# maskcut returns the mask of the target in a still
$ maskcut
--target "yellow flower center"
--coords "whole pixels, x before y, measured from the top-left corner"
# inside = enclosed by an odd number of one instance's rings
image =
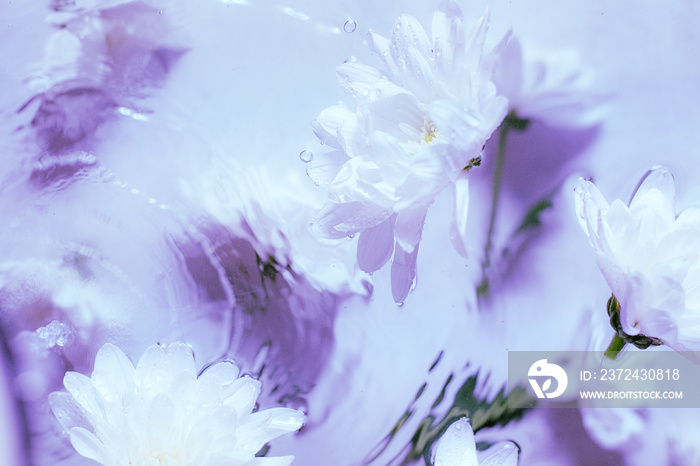
[[[422,127],[421,138],[421,143],[429,144],[434,142],[436,143],[443,139],[442,135],[438,129],[433,121],[426,115],[424,118],[424,122]]]

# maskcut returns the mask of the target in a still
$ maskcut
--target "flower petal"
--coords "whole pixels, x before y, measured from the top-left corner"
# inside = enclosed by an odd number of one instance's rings
[[[438,440],[433,459],[433,464],[438,465],[463,466],[479,466],[476,453],[476,447],[472,428],[467,418],[461,418],[450,425],[443,435]]]
[[[431,103],[429,107],[430,116],[442,133],[448,136],[450,143],[463,152],[464,163],[461,168],[465,166],[467,161],[475,156],[480,152],[483,145],[500,123],[505,118],[507,110],[507,100],[499,96],[494,98],[487,109],[479,109],[472,107],[469,102],[459,102],[451,100],[438,100]]]
[[[336,68],[337,77],[340,84],[344,91],[350,95],[357,104],[361,104],[368,101],[375,96],[374,91],[379,80],[383,78],[383,74],[374,67],[355,62],[349,62],[341,65]]]
[[[453,185],[455,207],[453,217],[450,233],[450,238],[453,245],[460,255],[466,258],[468,256],[467,247],[467,238],[466,240],[469,199],[469,185],[468,174],[463,171]]]
[[[672,223],[675,218],[675,189],[673,176],[667,169],[660,167],[655,167],[646,174],[636,191],[630,203],[630,210],[634,211],[645,207],[653,210],[668,224]]]
[[[93,385],[91,379],[82,374],[75,372],[67,372],[64,377],[64,386],[77,402],[84,411],[90,416],[101,420],[105,415],[105,409],[101,397]]]
[[[354,113],[346,107],[342,105],[337,105],[325,108],[311,124],[313,130],[315,134],[324,144],[337,149],[341,147],[338,138],[338,129],[345,120],[354,118]]]
[[[381,223],[391,215],[391,211],[378,209],[376,206],[355,201],[357,202],[337,203],[327,203],[325,207],[321,210],[315,220],[316,224],[324,234],[331,238],[342,238],[357,233],[357,232],[377,225]]]
[[[477,455],[479,459],[479,466],[517,466],[518,462],[518,455],[519,451],[517,446],[513,442],[505,441],[493,445],[485,451]]]
[[[433,51],[436,67],[441,73],[443,78],[452,74],[452,69],[455,59],[455,48],[463,46],[464,40],[463,17],[462,12],[458,4],[454,1],[445,1],[441,2],[433,16],[432,27],[433,43],[434,49]]]
[[[394,236],[397,242],[405,252],[411,254],[420,241],[423,228],[428,208],[428,205],[421,205],[414,208],[399,212],[396,217],[396,221],[394,227]]]
[[[255,379],[245,376],[236,380],[228,391],[229,395],[224,401],[224,404],[231,407],[235,412],[238,418],[248,415],[254,407],[261,390],[261,383]]]
[[[357,259],[360,269],[368,273],[372,273],[381,268],[390,259],[393,252],[394,242],[394,228],[395,216],[391,216],[386,220],[378,225],[367,229],[361,232],[358,240],[357,251]]]
[[[93,460],[101,464],[107,464],[108,459],[105,457],[104,446],[96,436],[91,432],[81,427],[76,427],[69,430],[70,441],[74,448],[80,455]]]
[[[74,427],[88,427],[90,424],[80,407],[73,397],[69,393],[63,392],[54,392],[49,394],[48,399],[49,405],[53,413],[63,428],[67,431]]]
[[[93,375],[93,382],[101,393],[103,397],[108,393],[117,394],[126,392],[133,385],[135,368],[131,361],[119,348],[112,344],[106,343],[97,353],[95,360]],[[99,385],[97,383],[100,378],[95,376],[100,373],[106,376]]]
[[[418,243],[413,249],[412,253],[407,253],[400,245],[397,240],[395,247],[394,257],[392,263],[391,272],[392,294],[393,298],[396,303],[402,303],[408,295],[413,285],[416,275],[416,262],[418,251]]]

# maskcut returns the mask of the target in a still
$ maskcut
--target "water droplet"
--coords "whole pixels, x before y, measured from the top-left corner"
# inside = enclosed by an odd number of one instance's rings
[[[312,161],[314,156],[313,152],[312,152],[308,150],[304,150],[300,152],[299,156],[301,161],[305,163],[308,163]]]
[[[357,26],[356,22],[352,19],[348,19],[344,24],[343,29],[346,33],[351,33],[355,31]]]

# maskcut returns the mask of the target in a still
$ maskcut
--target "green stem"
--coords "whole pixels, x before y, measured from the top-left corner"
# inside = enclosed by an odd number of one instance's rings
[[[489,226],[482,265],[482,280],[477,289],[478,294],[484,294],[488,289],[489,285],[487,275],[487,271],[490,266],[490,256],[493,245],[493,237],[495,228],[497,209],[500,196],[503,174],[507,138],[511,125],[507,117],[499,128],[497,153],[494,171],[494,175],[492,188],[492,201]]]
[[[624,347],[627,343],[618,335],[616,333],[604,354],[608,358],[612,360],[616,359],[616,358],[620,352]]]

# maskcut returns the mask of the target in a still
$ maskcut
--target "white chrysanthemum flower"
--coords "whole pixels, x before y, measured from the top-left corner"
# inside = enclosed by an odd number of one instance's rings
[[[603,116],[603,96],[595,91],[591,71],[582,65],[578,55],[572,51],[564,51],[538,56],[523,50],[517,38],[512,38],[502,52],[500,62],[494,78],[499,93],[508,98],[509,108],[520,119],[540,121],[552,127],[561,128],[585,128],[597,124]]]
[[[353,108],[341,105],[325,108],[312,126],[321,141],[336,150],[327,154],[308,170],[315,182],[328,184],[330,201],[315,220],[330,237],[344,237],[360,233],[358,245],[358,261],[363,271],[372,272],[381,268],[394,255],[392,270],[392,289],[395,301],[400,302],[407,296],[414,279],[417,251],[427,210],[437,194],[452,183],[455,187],[456,207],[452,239],[459,252],[466,254],[464,242],[467,210],[467,173],[479,155],[484,144],[506,115],[507,100],[498,94],[492,80],[494,64],[509,35],[505,36],[491,53],[483,54],[483,48],[488,28],[488,16],[481,18],[469,35],[465,36],[461,11],[455,2],[446,2],[434,13],[431,40],[416,19],[403,14],[395,23],[390,40],[371,32],[368,38],[369,46],[383,59],[385,71],[355,62],[346,63],[337,68],[340,83],[352,98]]]
[[[433,466],[516,466],[518,458],[518,447],[511,442],[500,442],[494,445],[486,451],[477,453],[473,430],[467,418],[461,418],[450,425],[438,441],[432,460]]]
[[[248,377],[240,377],[237,366],[229,362],[220,362],[209,367],[198,377],[191,349],[179,341],[165,348],[157,345],[148,348],[135,367],[119,348],[110,344],[103,345],[96,357],[95,368],[90,378],[75,372],[67,372],[63,381],[68,392],[53,392],[49,399],[53,413],[70,436],[70,441],[78,453],[103,465],[114,466],[139,465],[143,466],[168,465],[192,466],[217,465],[289,465],[294,457],[255,458],[255,454],[269,441],[281,435],[298,430],[302,425],[304,416],[301,412],[287,408],[275,408],[252,413],[260,390],[260,382]]]
[[[678,350],[700,350],[700,208],[685,209],[676,219],[674,181],[669,171],[655,167],[642,181],[628,207],[618,199],[609,204],[592,182],[582,181],[576,188],[576,208],[581,226],[589,237],[590,243],[596,253],[597,262],[619,305],[619,324],[624,338],[649,338]]]

